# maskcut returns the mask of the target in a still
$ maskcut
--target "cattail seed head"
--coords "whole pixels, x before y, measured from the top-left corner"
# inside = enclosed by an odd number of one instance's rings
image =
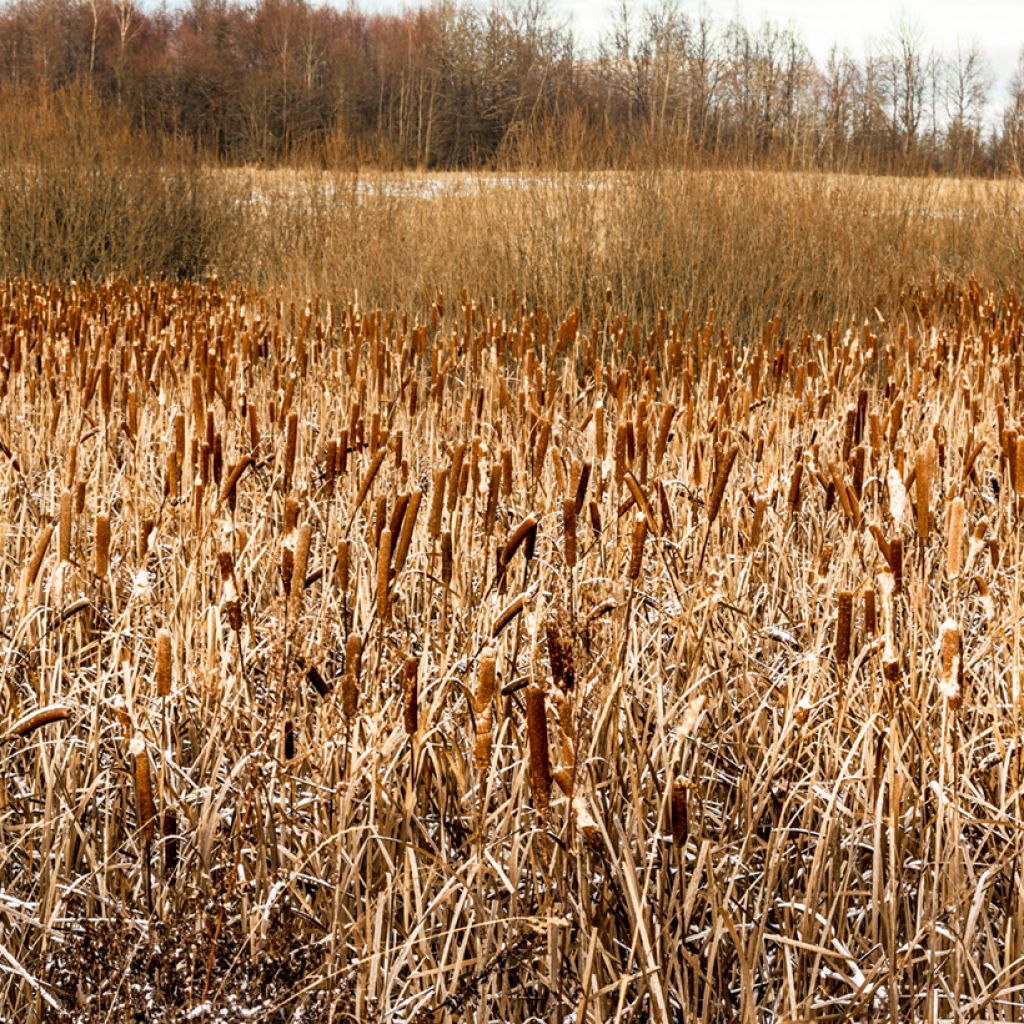
[[[635,518],[632,536],[630,558],[627,574],[628,580],[635,581],[639,578],[642,564],[643,550],[648,530],[646,517],[641,513],[637,513]]]
[[[108,515],[104,513],[98,513],[95,519],[95,573],[98,578],[105,578],[109,569],[110,555],[110,520]]]
[[[59,561],[63,564],[70,562],[71,552],[71,534],[73,518],[73,494],[69,488],[63,492],[61,497],[58,540]]]
[[[715,521],[719,513],[728,479],[739,450],[737,445],[733,445],[724,455],[719,458],[717,472],[708,503],[708,522],[710,526]]]
[[[835,659],[839,665],[845,667],[849,662],[851,643],[851,634],[853,595],[851,591],[846,590],[839,592],[835,651]]]
[[[172,671],[172,640],[170,632],[166,628],[162,628],[157,631],[156,642],[156,691],[158,697],[167,697],[171,694]]]
[[[961,649],[962,644],[960,628],[954,620],[948,619],[940,626],[939,643],[939,692],[952,708],[958,707],[961,701],[962,664]]]
[[[443,469],[436,469],[433,476],[433,486],[430,517],[428,525],[429,535],[432,541],[437,541],[440,536],[444,506],[444,497],[447,478],[447,471]]]
[[[526,697],[530,776],[535,808],[542,817],[546,813],[549,803],[551,780],[551,769],[549,756],[548,735],[544,690],[538,686],[532,685],[527,688]]]
[[[965,521],[965,503],[963,498],[958,496],[950,503],[947,536],[947,573],[950,579],[955,579],[960,573],[962,566],[963,544]]]
[[[688,836],[688,783],[681,779],[676,779],[672,786],[670,801],[670,822],[673,842],[676,847],[685,847]]]
[[[306,575],[311,542],[311,527],[307,524],[303,524],[296,532],[296,538],[294,554],[294,564],[291,576],[291,587],[289,593],[289,616],[293,623],[301,616],[304,604]]]
[[[562,514],[565,562],[570,569],[575,567],[577,560],[576,502],[574,497],[563,498]]]
[[[387,621],[389,612],[389,581],[392,538],[390,530],[385,529],[381,531],[378,549],[376,591],[376,608],[378,617],[383,621]]]

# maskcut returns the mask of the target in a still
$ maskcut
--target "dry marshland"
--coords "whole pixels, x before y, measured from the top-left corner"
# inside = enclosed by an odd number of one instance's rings
[[[1024,951],[1020,539],[1024,462],[1020,415],[1022,310],[1015,295],[938,284],[916,290],[901,324],[836,322],[824,336],[786,329],[775,319],[742,345],[711,319],[558,314],[513,296],[504,303],[441,294],[421,312],[286,302],[228,286],[113,280],[101,285],[0,285],[3,684],[0,690],[0,1018],[29,1021],[725,1021],[1019,1019]]]

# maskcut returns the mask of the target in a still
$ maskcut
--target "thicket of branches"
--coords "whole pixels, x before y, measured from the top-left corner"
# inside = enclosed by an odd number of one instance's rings
[[[922,31],[904,22],[862,59],[835,49],[826,61],[816,61],[795,31],[765,22],[757,28],[685,12],[675,0],[664,0],[633,15],[625,4],[597,48],[582,51],[545,0],[488,5],[439,0],[399,15],[381,15],[294,0],[189,0],[179,7],[144,10],[131,0],[9,0],[0,4],[0,77],[8,87],[37,89],[84,82],[156,137],[190,141],[204,154],[235,162],[315,158],[334,165],[356,162],[441,168],[618,163],[641,151],[675,161],[898,172],[1018,173],[1024,160],[1024,53],[1007,95],[996,95],[990,66],[977,47],[939,54],[931,50]]]

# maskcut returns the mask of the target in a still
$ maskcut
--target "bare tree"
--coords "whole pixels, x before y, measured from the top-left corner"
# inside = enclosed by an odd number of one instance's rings
[[[948,157],[954,169],[960,172],[974,169],[981,142],[982,125],[993,79],[991,67],[975,41],[965,45],[958,41],[955,53],[945,65],[945,103],[947,118],[947,143],[950,151]]]

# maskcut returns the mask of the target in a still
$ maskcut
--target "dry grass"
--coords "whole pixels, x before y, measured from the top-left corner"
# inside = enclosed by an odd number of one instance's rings
[[[882,313],[888,320],[906,310],[906,290],[932,276],[974,277],[997,291],[1024,278],[1024,192],[1019,182],[887,179],[852,176],[642,169],[633,171],[519,175],[332,175],[286,171],[227,171],[218,177],[245,221],[242,246],[224,246],[210,264],[225,279],[345,302],[355,293],[367,305],[413,309],[429,305],[436,291],[471,293],[507,305],[514,286],[532,302],[556,311],[580,305],[585,319],[602,315],[607,294],[617,311],[650,321],[662,305],[679,317],[687,308],[702,316],[711,307],[738,334],[756,333],[765,319],[779,314],[789,330],[827,330],[833,319]]]
[[[0,697],[0,1009],[11,1020],[520,1021],[1013,1019],[1019,1016],[1024,916],[1020,895],[1022,759],[1019,427],[1022,317],[1016,297],[939,285],[908,293],[908,321],[814,336],[769,324],[743,347],[710,322],[628,322],[608,307],[593,322],[530,307],[440,296],[424,311],[289,305],[247,289],[112,281],[101,286],[2,285],[3,681]]]

